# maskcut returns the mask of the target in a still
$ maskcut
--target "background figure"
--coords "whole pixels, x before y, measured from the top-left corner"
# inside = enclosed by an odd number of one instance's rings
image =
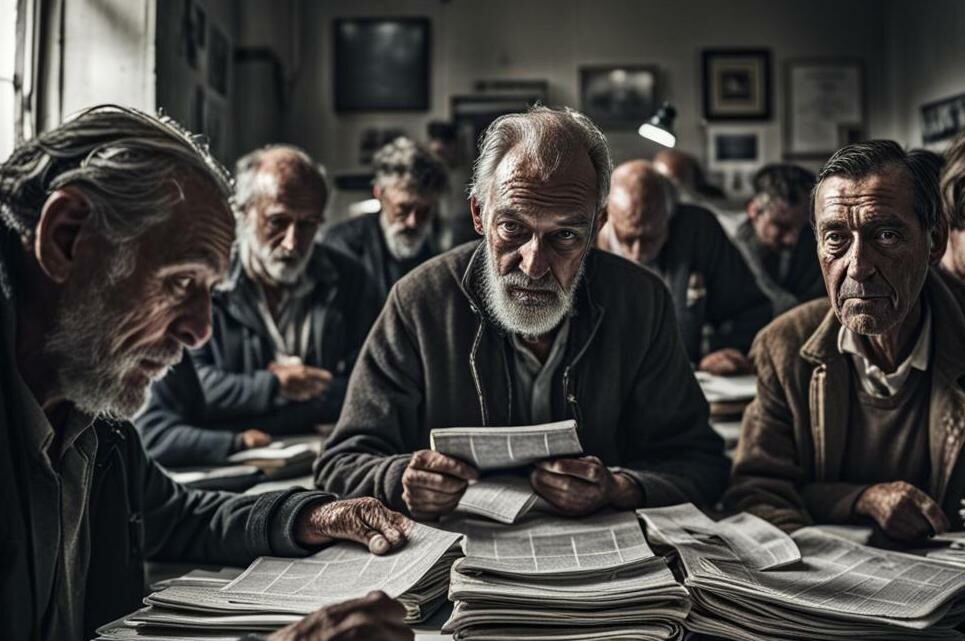
[[[655,270],[665,280],[673,298],[677,320],[686,350],[691,360],[701,369],[723,375],[750,372],[750,362],[745,355],[755,335],[771,318],[769,301],[760,290],[741,255],[728,238],[713,214],[703,208],[677,202],[674,186],[647,161],[637,160],[621,164],[614,172],[607,207],[609,219],[597,238],[599,247]],[[704,348],[704,326],[712,328],[708,349]]]
[[[165,465],[193,465],[223,461],[233,451],[267,444],[275,434],[311,433],[318,425],[337,421],[352,366],[366,334],[378,311],[375,286],[365,269],[352,258],[314,241],[329,193],[323,174],[302,150],[280,144],[252,152],[238,161],[235,204],[239,235],[228,278],[214,294],[213,339],[192,354],[196,371],[186,362],[155,387],[151,402],[137,419],[150,452]]]
[[[322,243],[349,253],[361,261],[376,281],[381,302],[385,299],[390,289],[401,277],[436,253],[432,224],[442,196],[448,188],[449,179],[445,166],[434,154],[407,138],[401,137],[376,152],[373,162],[375,173],[373,193],[380,203],[380,212],[355,217],[332,226],[323,233]]]
[[[709,182],[698,160],[692,155],[676,149],[660,149],[653,157],[653,167],[662,175],[671,180],[681,194],[683,201],[715,207],[725,205],[726,195],[723,190]]]
[[[944,212],[948,219],[950,228],[946,250],[940,264],[943,269],[965,281],[965,131],[955,139],[945,154],[945,166],[941,178],[941,184]]]
[[[440,121],[432,121],[427,125],[428,147],[444,164],[448,173],[448,190],[440,202],[437,241],[440,250],[445,251],[457,245],[477,239],[469,210],[468,191],[471,175],[471,168],[459,143],[458,132],[452,123]]]
[[[797,166],[775,164],[762,167],[753,178],[754,194],[745,207],[749,218],[739,226],[734,241],[742,252],[760,287],[772,302],[775,316],[803,302],[827,295],[817,259],[815,238],[808,224],[810,195],[816,178],[811,172]]]

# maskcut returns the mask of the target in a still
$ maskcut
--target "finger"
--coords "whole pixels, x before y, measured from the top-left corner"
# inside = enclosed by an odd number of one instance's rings
[[[461,494],[466,488],[468,482],[462,479],[434,472],[427,471],[414,468],[407,468],[403,474],[403,484],[412,487],[420,487],[429,489],[446,494]]]
[[[370,550],[376,554],[383,554],[401,546],[407,541],[406,532],[412,523],[402,515],[389,509],[381,503],[374,503],[364,517],[371,529],[369,544]]]
[[[936,502],[926,495],[922,494],[920,497],[916,497],[916,503],[931,529],[931,534],[938,534],[947,531],[950,526],[950,524],[942,509],[938,506]]]
[[[467,481],[478,479],[478,471],[467,463],[432,450],[421,450],[413,454],[409,467],[450,475]]]
[[[409,504],[421,510],[449,511],[455,507],[461,498],[461,495],[454,495],[442,494],[422,488],[410,488],[404,490],[403,494]]]
[[[305,379],[317,383],[327,384],[332,380],[333,376],[331,372],[327,370],[311,367],[305,367]]]
[[[577,459],[570,459],[564,458],[536,463],[537,468],[554,474],[575,477],[591,483],[597,483],[601,481],[606,471],[599,459],[595,457],[585,457]]]
[[[598,486],[594,484],[573,476],[565,475],[560,475],[540,469],[536,469],[531,476],[531,483],[535,488],[539,487],[564,495],[570,494],[577,495],[581,495],[595,491]]]
[[[931,533],[931,526],[922,514],[915,508],[909,509],[900,509],[893,513],[887,528],[884,528],[887,534],[898,540],[908,542],[922,539]]]

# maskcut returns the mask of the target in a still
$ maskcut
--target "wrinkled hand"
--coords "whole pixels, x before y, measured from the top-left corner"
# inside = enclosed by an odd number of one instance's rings
[[[889,537],[900,541],[913,541],[946,531],[950,525],[946,516],[938,504],[929,496],[914,486],[903,481],[871,485],[861,494],[855,504],[855,510],[860,514],[872,518]]]
[[[530,477],[531,484],[536,492],[564,514],[576,516],[589,514],[607,506],[611,506],[621,509],[631,509],[643,506],[644,497],[641,489],[635,480],[621,473],[614,474],[594,455],[578,458],[563,458],[536,463]]]
[[[405,544],[411,521],[404,516],[388,508],[375,498],[365,497],[337,501],[309,506],[299,514],[294,531],[295,539],[301,546],[312,547],[337,539],[351,540],[366,545],[373,554],[382,555]]]
[[[281,394],[286,398],[296,401],[305,401],[323,394],[328,388],[333,378],[331,371],[305,365],[299,362],[287,363],[271,362],[267,368],[278,378]]]
[[[411,641],[415,635],[403,622],[405,611],[402,605],[381,592],[374,591],[362,597],[317,610],[299,621],[279,630],[268,637],[266,641]]]
[[[413,517],[420,520],[430,520],[451,512],[458,504],[470,481],[478,479],[478,471],[467,463],[432,450],[419,450],[413,454],[402,476],[403,493],[402,498]]]
[[[699,364],[698,369],[715,375],[724,376],[730,376],[748,374],[753,373],[753,364],[750,359],[736,349],[730,348],[726,348],[710,353],[703,357]]]
[[[257,429],[249,429],[240,433],[241,445],[243,449],[250,449],[267,446],[273,441],[270,435]]]

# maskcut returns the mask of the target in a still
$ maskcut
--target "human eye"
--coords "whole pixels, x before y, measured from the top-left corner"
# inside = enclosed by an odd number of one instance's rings
[[[181,297],[186,296],[195,283],[195,277],[191,275],[181,274],[171,276],[168,280],[168,287],[176,296]]]
[[[522,226],[518,222],[507,220],[499,223],[498,227],[501,232],[505,234],[510,236],[518,234],[522,231]]]
[[[882,229],[877,232],[876,237],[880,243],[886,246],[895,246],[901,239],[901,234],[894,230],[890,229]]]
[[[841,231],[835,230],[828,230],[823,233],[822,238],[824,244],[833,251],[842,247],[847,243],[847,235]]]

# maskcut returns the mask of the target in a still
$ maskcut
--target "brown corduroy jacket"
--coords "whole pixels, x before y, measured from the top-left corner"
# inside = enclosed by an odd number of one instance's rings
[[[758,335],[751,353],[758,371],[758,394],[745,413],[730,486],[723,501],[728,509],[749,511],[788,531],[815,523],[855,523],[854,504],[865,486],[840,481],[843,466],[861,464],[860,460],[843,460],[849,420],[849,397],[852,369],[847,357],[839,352],[836,342],[841,325],[826,298],[797,307],[776,319]],[[940,504],[956,530],[961,528],[960,502],[965,494],[965,467],[961,460],[965,431],[965,283],[931,268],[922,291],[933,315],[933,341],[930,365],[931,386],[928,421],[931,480],[928,494]],[[866,452],[863,457],[873,457],[875,452]],[[880,479],[885,482],[901,479]]]

